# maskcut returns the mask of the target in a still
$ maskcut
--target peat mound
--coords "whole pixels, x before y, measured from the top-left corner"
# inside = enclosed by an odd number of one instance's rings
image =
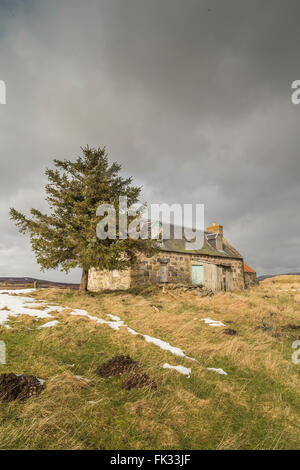
[[[296,330],[300,330],[300,325],[293,324],[289,324],[288,327],[290,329]]]
[[[0,400],[5,401],[23,400],[32,396],[38,396],[45,386],[42,380],[34,376],[25,374],[21,375],[13,373],[4,373],[0,375]]]
[[[153,390],[157,389],[157,385],[155,381],[152,379],[146,374],[138,374],[134,373],[134,374],[128,376],[123,382],[122,387],[126,389],[127,390],[129,390],[133,388],[140,388],[145,387]]]
[[[131,356],[118,355],[109,360],[101,365],[97,370],[97,374],[101,377],[106,378],[106,377],[117,376],[122,375],[123,373],[138,369],[138,363],[129,357]]]
[[[233,329],[229,328],[228,328],[224,330],[223,329],[223,333],[229,335],[237,335],[237,331]]]

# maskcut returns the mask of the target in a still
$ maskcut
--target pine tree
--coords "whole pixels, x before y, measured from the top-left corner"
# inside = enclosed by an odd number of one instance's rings
[[[132,177],[124,178],[119,175],[122,166],[115,162],[110,164],[105,147],[96,149],[87,147],[81,149],[83,154],[74,161],[66,160],[54,160],[55,169],[46,169],[48,183],[45,188],[46,192],[46,200],[49,206],[49,214],[44,214],[37,209],[31,209],[31,219],[14,209],[10,209],[10,215],[21,233],[29,233],[31,244],[37,260],[43,270],[59,268],[67,273],[71,268],[82,267],[82,276],[80,286],[80,291],[87,291],[88,272],[91,267],[111,270],[115,269],[122,270],[134,265],[140,252],[151,256],[156,250],[155,242],[150,240],[134,239],[129,238],[125,239],[99,239],[96,234],[96,228],[100,218],[96,214],[97,209],[100,204],[112,204],[115,208],[118,216],[119,204],[119,196],[127,196],[128,207],[139,202],[141,187],[132,185]],[[139,205],[139,214],[144,206]],[[117,216],[117,235],[119,220]]]

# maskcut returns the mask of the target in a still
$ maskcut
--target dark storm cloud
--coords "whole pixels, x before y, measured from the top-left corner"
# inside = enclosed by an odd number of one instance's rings
[[[32,206],[43,207],[43,172],[53,158],[76,157],[81,145],[106,145],[112,158],[123,163],[124,171],[135,176],[136,181],[144,186],[144,199],[155,202],[205,203],[207,224],[213,220],[224,224],[225,234],[260,273],[299,270],[299,243],[300,219],[298,214],[299,192],[299,141],[300,107],[292,106],[290,98],[292,81],[300,78],[300,65],[297,52],[300,36],[298,25],[300,6],[298,1],[207,1],[147,0],[65,1],[41,1],[0,3],[0,78],[7,82],[8,104],[0,107],[1,171],[0,203],[1,229],[1,275],[39,274],[29,249],[6,217],[10,204],[24,210]]]

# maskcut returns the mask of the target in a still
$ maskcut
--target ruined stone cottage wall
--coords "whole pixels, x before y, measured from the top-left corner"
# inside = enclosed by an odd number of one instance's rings
[[[148,283],[155,283],[160,282],[160,268],[162,260],[167,261],[167,282],[185,283],[189,283],[191,282],[189,270],[190,270],[190,261],[189,256],[179,256],[175,253],[160,252],[160,253],[151,257],[143,258],[131,271],[132,285],[140,285]]]
[[[249,287],[254,286],[258,284],[258,282],[257,278],[256,273],[249,272],[245,272],[245,287]]]
[[[160,266],[163,261],[167,261],[167,282],[175,283],[192,284],[191,271],[192,264],[202,263],[223,264],[230,265],[232,269],[233,283],[233,289],[242,289],[245,287],[243,261],[238,259],[234,259],[214,257],[209,256],[184,253],[164,252],[160,252],[160,253],[150,258],[143,258],[138,265],[131,270],[131,286],[160,282]]]
[[[98,270],[92,267],[89,272],[88,281],[88,290],[94,292],[106,289],[112,290],[121,289],[127,289],[131,286],[131,281],[130,270],[118,271],[120,270],[107,271],[109,270]]]
[[[93,291],[98,291],[104,289],[126,289],[139,285],[157,283],[161,281],[160,274],[161,264],[166,263],[166,282],[192,285],[191,273],[193,264],[223,264],[230,265],[232,269],[233,285],[233,289],[243,289],[245,285],[243,264],[243,260],[207,256],[203,255],[193,255],[186,253],[161,252],[151,257],[141,257],[139,263],[130,270],[122,271],[109,271],[105,270],[101,271],[93,268],[89,271],[88,290]]]

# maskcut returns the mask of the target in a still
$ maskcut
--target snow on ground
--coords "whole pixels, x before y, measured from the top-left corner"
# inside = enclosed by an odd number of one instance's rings
[[[67,307],[55,306],[47,306],[46,301],[38,301],[30,297],[23,296],[15,294],[26,294],[34,291],[36,289],[21,289],[17,290],[8,290],[0,293],[0,324],[8,328],[7,322],[11,316],[16,317],[23,314],[35,317],[41,319],[54,317],[50,313],[60,312],[67,310],[73,310],[68,314],[76,316],[83,316],[95,321],[99,324],[106,324],[111,328],[117,331],[122,327],[126,327],[128,332],[133,335],[141,335],[147,342],[158,346],[160,349],[169,351],[171,354],[182,357],[195,362],[197,360],[186,355],[182,349],[172,346],[167,342],[151,336],[137,332],[129,327],[117,316],[109,314],[107,316],[111,319],[110,321],[90,315],[87,311],[80,309],[71,309]],[[191,373],[191,369],[180,366],[175,366],[165,363],[163,367],[174,369],[183,374],[188,375]],[[204,321],[212,326],[225,326],[222,322],[213,320],[205,317]],[[56,326],[60,322],[57,320],[52,320],[37,328],[42,328]],[[206,369],[215,371],[223,375],[227,375],[227,373],[221,369],[208,368]]]
[[[101,319],[101,318],[90,315],[86,311],[78,309],[75,309],[69,314],[73,315],[78,316],[85,316],[91,320],[93,320],[100,324],[106,324],[115,330],[119,330],[121,326],[126,326],[123,321],[118,318],[120,317],[114,317],[119,319],[117,320],[109,321]],[[113,316],[109,315],[107,315],[111,317]]]
[[[296,292],[300,291],[300,289],[292,288],[290,289],[278,289],[279,291],[284,292]]]
[[[135,335],[139,335],[139,333],[132,329],[133,328],[127,327],[127,331],[132,334]]]
[[[216,372],[222,375],[229,375],[221,368],[207,368],[207,370],[215,371]]]
[[[79,379],[77,380],[82,380],[88,383],[91,381],[87,378],[79,375],[75,375],[75,378]]]
[[[48,322],[38,327],[39,329],[49,327],[55,326],[60,323],[58,322],[60,321],[54,320],[49,322]]]
[[[16,294],[26,293],[30,293],[36,290],[33,288],[29,288],[27,289],[13,289],[1,290],[0,294],[13,294],[18,293]]]
[[[210,325],[211,326],[226,326],[225,324],[220,321],[214,320],[208,317],[208,318],[201,319],[200,321],[204,321],[205,323]]]
[[[121,320],[120,317],[110,314],[106,315],[108,316],[114,321],[120,321]]]
[[[192,369],[190,368],[185,367],[181,365],[175,366],[173,366],[167,363],[164,363],[163,368],[173,369],[184,375],[190,376]]]
[[[179,348],[171,346],[170,344],[164,341],[157,338],[146,335],[142,335],[145,339],[147,342],[152,343],[159,347],[163,350],[167,350],[171,352],[172,354],[183,357],[187,357],[183,351]]]
[[[53,318],[50,312],[58,311],[62,311],[64,307],[56,306],[51,306],[40,309],[34,307],[38,304],[31,297],[27,297],[16,295],[12,295],[10,294],[29,293],[34,289],[23,290],[14,290],[2,292],[0,296],[0,325],[4,325],[9,319],[10,316],[15,317],[23,314],[43,319],[44,318]],[[39,302],[40,305],[44,302]]]

